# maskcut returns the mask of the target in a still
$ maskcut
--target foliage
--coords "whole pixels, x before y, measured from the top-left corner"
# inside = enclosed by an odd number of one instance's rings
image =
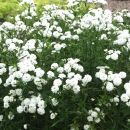
[[[8,19],[8,16],[13,17],[11,16],[15,16],[18,8],[18,4],[17,0],[11,0],[10,2],[6,0],[7,1],[0,0],[0,18],[4,18]],[[14,12],[14,10],[15,10],[15,11]]]

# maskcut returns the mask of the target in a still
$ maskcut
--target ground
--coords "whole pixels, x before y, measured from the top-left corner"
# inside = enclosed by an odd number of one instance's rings
[[[107,0],[108,2],[108,6],[107,7],[113,10],[118,9],[118,10],[123,9],[129,9],[130,11],[130,0]]]

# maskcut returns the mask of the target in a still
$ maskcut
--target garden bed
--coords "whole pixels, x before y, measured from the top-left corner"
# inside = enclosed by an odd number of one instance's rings
[[[126,10],[118,12],[109,10],[102,8],[107,1],[91,1],[86,4],[84,0],[68,0],[68,4],[66,6],[46,5],[39,11],[34,1],[24,0],[20,5],[24,7],[26,8],[14,18],[14,22],[4,22],[0,27],[0,108],[0,130],[130,130],[130,13]]]

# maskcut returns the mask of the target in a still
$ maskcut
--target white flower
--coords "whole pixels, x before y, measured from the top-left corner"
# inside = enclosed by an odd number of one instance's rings
[[[15,28],[15,25],[9,22],[4,22],[2,25],[3,27],[7,29],[12,30]]]
[[[10,98],[9,96],[5,96],[3,99],[4,102],[9,102]]]
[[[61,27],[57,27],[56,29],[58,32],[62,32],[62,28]]]
[[[95,110],[98,112],[100,112],[100,108],[96,107]]]
[[[84,130],[89,130],[90,126],[86,124],[85,126],[84,124],[84,128],[83,126]]]
[[[76,74],[73,72],[69,72],[67,77],[70,79]]]
[[[53,106],[57,106],[59,102],[58,102],[56,98],[53,98],[51,99]]]
[[[50,115],[50,119],[53,119],[51,120],[55,119],[55,118],[57,114],[58,113],[51,113]]]
[[[62,84],[62,80],[60,79],[55,79],[53,83],[54,86],[61,86]]]
[[[130,88],[126,90],[126,95],[130,97]]]
[[[73,85],[73,90],[75,94],[79,93],[80,91],[80,86],[79,85],[75,85],[74,87]]]
[[[130,81],[129,83],[125,83],[124,86],[124,87],[127,92],[127,89],[130,89]]]
[[[44,72],[45,74],[44,70],[43,70],[40,68],[36,68],[35,70],[36,76],[41,78],[42,76],[43,78]]]
[[[83,72],[84,70],[84,69],[80,64],[77,69],[78,69],[79,72]]]
[[[59,91],[59,87],[57,86],[53,86],[52,85],[51,90],[53,93],[57,93]]]
[[[26,83],[27,82],[31,81],[32,79],[31,75],[27,73],[23,75],[22,80],[22,81]]]
[[[130,101],[129,101],[127,102],[126,103],[126,104],[129,108],[130,106]]]
[[[5,43],[7,43],[5,44],[9,46],[12,42],[12,39],[6,39]]]
[[[75,40],[79,40],[79,36],[78,35],[74,35],[72,38]]]
[[[62,47],[62,45],[61,45],[57,43],[57,44],[54,45],[54,49],[57,51],[60,51]]]
[[[118,54],[116,53],[114,53],[110,55],[111,59],[114,60],[118,60]]]
[[[36,105],[32,103],[30,104],[29,105],[28,112],[31,113],[35,113],[36,111]]]
[[[119,77],[123,79],[126,78],[126,72],[120,72],[119,75]]]
[[[114,97],[113,100],[114,102],[118,103],[119,101],[119,97]]]
[[[58,73],[63,73],[64,69],[63,67],[58,67],[57,70]]]
[[[107,40],[107,35],[106,34],[102,34],[100,38],[101,40],[104,39],[102,40]]]
[[[82,32],[82,31],[79,27],[77,30],[77,34],[81,34]]]
[[[13,43],[11,43],[8,48],[9,51],[14,51],[16,48],[15,44]]]
[[[23,126],[25,130],[26,130],[28,126],[26,125],[28,124],[24,124],[24,126]]]
[[[78,80],[75,78],[71,78],[73,79],[67,79],[66,81],[66,85],[73,86],[71,87],[76,86],[78,85]]]
[[[107,75],[106,74],[101,72],[99,75],[100,80],[104,81],[107,80]]]
[[[87,119],[90,123],[91,122],[93,121],[93,117],[92,116],[88,116]]]
[[[52,71],[48,71],[47,74],[48,78],[51,78],[49,79],[54,78],[55,75],[54,74]]]
[[[42,108],[40,107],[45,108],[46,104],[45,105],[45,101],[41,100],[39,101],[38,102],[38,107],[40,108]]]
[[[20,113],[22,113],[24,110],[22,106],[18,106],[17,108],[17,112]]]
[[[9,102],[13,102],[14,101],[14,97],[11,95],[9,98]]]
[[[53,35],[55,38],[59,38],[60,36],[62,34],[57,31],[55,31],[54,30]]]
[[[107,82],[106,87],[107,92],[108,91],[112,91],[114,89],[114,85],[110,82]]]
[[[65,72],[69,73],[70,71],[71,73],[71,68],[69,64],[65,64],[64,67]]]
[[[85,75],[83,79],[82,78],[83,86],[84,86],[88,83],[92,81],[92,77],[89,75]]]
[[[83,78],[82,77],[80,74],[75,74],[74,76],[74,80],[75,79],[79,81]]]
[[[51,69],[54,70],[58,68],[58,64],[57,63],[53,63],[51,66]]]
[[[116,87],[117,86],[121,85],[122,81],[122,79],[118,77],[116,77],[113,79],[113,83]]]
[[[67,76],[64,74],[59,74],[58,77],[62,79],[63,79]]]
[[[28,106],[30,103],[30,99],[29,98],[25,98],[22,104],[26,106]]]
[[[39,115],[44,115],[45,114],[45,110],[43,108],[39,108],[38,107],[37,112]]]
[[[96,121],[94,122],[98,123],[102,120],[99,118],[98,118],[94,120]]]
[[[22,89],[16,89],[16,94],[17,96],[21,96],[22,94]]]
[[[9,103],[4,103],[4,108],[9,108]]]
[[[35,77],[34,80],[34,84],[40,87],[42,86],[41,81],[41,79],[37,77]]]
[[[130,99],[129,98],[127,94],[122,94],[121,97],[121,101],[126,102]]]
[[[19,79],[20,78],[22,78],[23,74],[21,71],[17,71],[13,73],[15,77]]]
[[[118,22],[122,23],[124,21],[122,17],[123,16],[118,15],[114,17],[114,21],[115,20]]]
[[[97,112],[93,111],[91,114],[92,117],[97,118],[98,114]]]

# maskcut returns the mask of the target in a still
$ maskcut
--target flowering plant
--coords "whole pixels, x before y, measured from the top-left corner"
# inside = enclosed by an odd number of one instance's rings
[[[119,12],[112,12],[109,10],[100,8],[100,4],[106,4],[105,0],[87,0],[87,4],[85,0],[68,0],[68,5],[61,7],[52,4],[44,6],[42,14],[37,10],[34,1],[23,0],[21,5],[28,4],[28,7],[20,14],[15,17],[15,23],[5,22],[0,26],[0,85],[1,89],[0,94],[0,129],[3,130],[62,130],[129,130],[130,124],[129,122],[130,118],[130,42],[130,21],[130,13],[126,10]],[[87,8],[90,3],[95,4],[95,8]],[[81,9],[86,5],[85,11]]]

